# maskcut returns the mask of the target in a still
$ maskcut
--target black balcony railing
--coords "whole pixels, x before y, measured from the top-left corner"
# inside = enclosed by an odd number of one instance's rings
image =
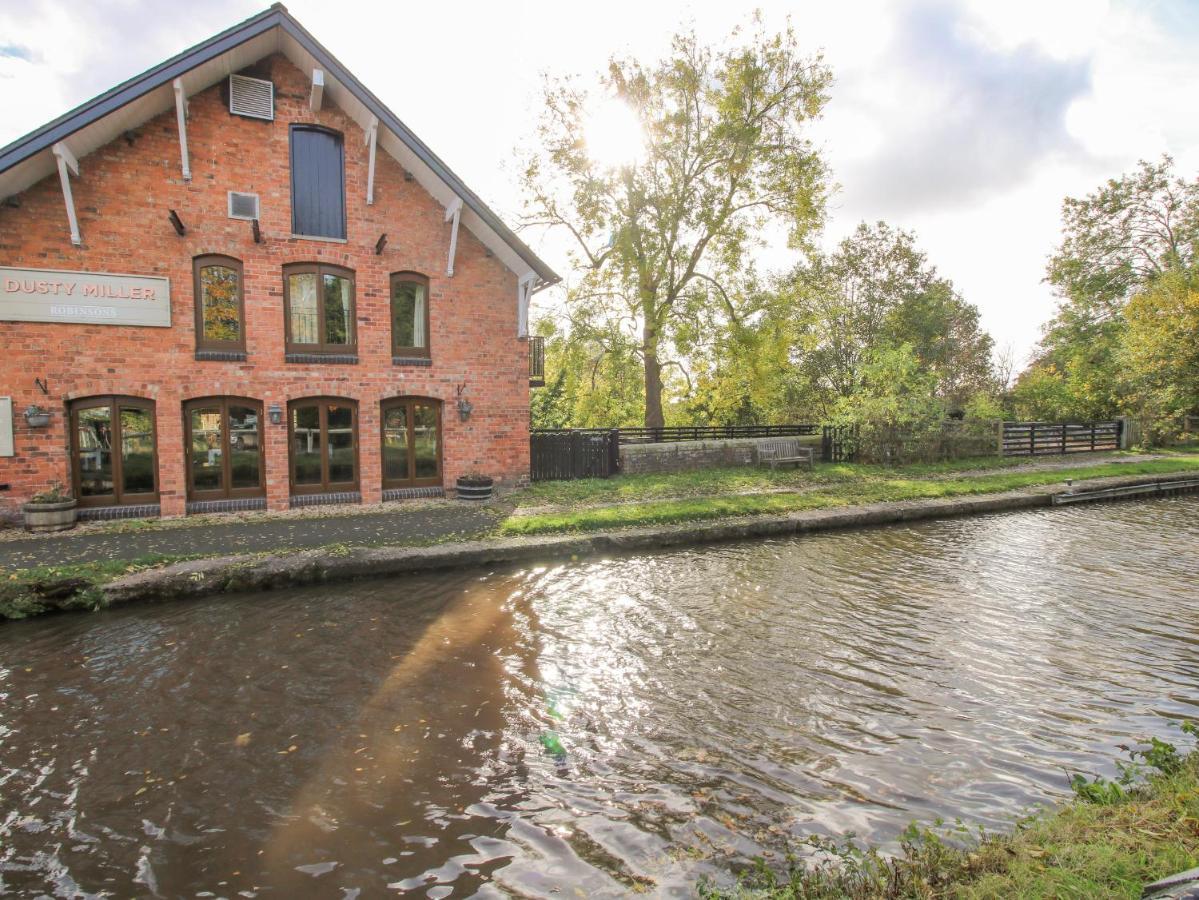
[[[545,385],[545,338],[540,336],[530,336],[529,341],[529,375],[531,387],[541,387]]]

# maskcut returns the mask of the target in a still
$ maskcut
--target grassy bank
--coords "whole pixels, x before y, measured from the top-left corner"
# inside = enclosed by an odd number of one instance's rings
[[[1199,865],[1199,753],[1180,754],[1172,744],[1157,740],[1132,752],[1132,761],[1121,766],[1122,777],[1115,782],[1074,777],[1075,799],[1058,810],[1024,819],[1010,834],[985,836],[980,840],[964,840],[961,830],[908,828],[898,854],[890,858],[876,851],[813,842],[803,848],[810,854],[816,853],[820,861],[802,865],[793,859],[785,872],[775,872],[761,862],[731,890],[701,884],[699,894],[709,900],[816,900],[839,898],[1064,898],[1139,898],[1145,884]],[[1187,723],[1182,728],[1195,737],[1196,726]]]
[[[0,570],[0,619],[21,619],[54,610],[95,610],[103,604],[103,597],[99,589],[101,585],[122,575],[182,560],[190,557],[155,554],[127,560],[113,560],[57,566],[40,566],[18,569]]]
[[[850,465],[817,466],[815,472],[772,473],[742,468],[656,476],[620,476],[614,479],[538,484],[517,501],[528,508],[539,503],[580,504],[578,509],[512,516],[501,524],[499,532],[506,535],[579,532],[717,519],[725,517],[783,513],[887,501],[944,498],[1005,491],[1102,477],[1199,472],[1199,455],[1180,455],[1169,458],[1136,462],[1113,462],[1044,470],[1011,463],[998,473],[986,461],[893,468]],[[588,507],[581,504],[607,502],[617,505]],[[748,493],[783,488],[786,492]]]

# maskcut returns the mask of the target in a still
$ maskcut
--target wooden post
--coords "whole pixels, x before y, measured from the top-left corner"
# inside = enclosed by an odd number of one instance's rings
[[[1030,456],[1036,456],[1036,450],[1035,436],[1036,432],[1036,423],[1030,423],[1029,430],[1029,439],[1030,451],[1029,449]]]
[[[577,431],[572,431],[570,437],[570,461],[571,477],[580,477],[580,472],[582,460],[582,434]]]
[[[1068,425],[1065,423],[1061,423],[1061,455],[1067,455],[1067,439]]]

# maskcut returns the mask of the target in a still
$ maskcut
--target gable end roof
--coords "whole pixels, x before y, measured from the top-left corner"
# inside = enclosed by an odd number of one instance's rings
[[[543,287],[560,281],[560,277],[543,261],[422,141],[294,18],[280,2],[268,9],[196,45],[92,99],[0,149],[0,176],[73,134],[111,114],[201,65],[277,28],[290,37],[359,102],[442,182],[537,275]]]

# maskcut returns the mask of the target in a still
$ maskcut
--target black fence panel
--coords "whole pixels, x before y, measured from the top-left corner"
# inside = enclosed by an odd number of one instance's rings
[[[643,444],[722,439],[808,436],[820,434],[821,425],[804,423],[802,424],[771,425],[691,426],[637,427],[623,427],[616,429],[621,444]]]
[[[859,431],[857,425],[842,425],[838,426],[826,425],[822,427],[822,462],[852,462],[856,458]]]
[[[1002,451],[1004,456],[1027,456],[1060,455],[1073,453],[1118,450],[1121,445],[1123,421],[1118,420],[1102,422],[1072,423],[1005,422],[1003,426]]]
[[[530,433],[530,477],[532,481],[569,480],[584,478],[606,478],[617,473],[619,468],[619,442],[614,429],[574,429],[557,431],[538,430]]]

